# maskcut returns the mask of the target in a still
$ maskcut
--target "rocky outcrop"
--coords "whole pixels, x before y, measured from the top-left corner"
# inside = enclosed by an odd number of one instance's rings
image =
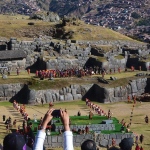
[[[41,12],[39,13],[35,13],[30,16],[30,19],[37,19],[49,22],[56,22],[60,21],[60,16],[59,18],[58,14],[51,12],[46,12],[48,13],[42,12],[44,13]]]

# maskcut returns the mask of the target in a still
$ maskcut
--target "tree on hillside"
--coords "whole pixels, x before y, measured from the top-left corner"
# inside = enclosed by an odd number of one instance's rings
[[[139,19],[140,17],[140,15],[138,13],[134,12],[131,14],[131,18],[132,17],[135,19]]]

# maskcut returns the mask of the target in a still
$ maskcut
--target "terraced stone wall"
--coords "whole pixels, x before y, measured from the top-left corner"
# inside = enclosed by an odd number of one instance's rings
[[[71,101],[76,100],[88,98],[91,100],[96,101],[103,103],[117,102],[121,101],[125,101],[127,100],[127,96],[131,96],[129,97],[132,98],[132,95],[139,95],[145,92],[150,92],[150,85],[149,78],[144,77],[146,78],[140,78],[135,80],[129,81],[131,82],[124,86],[120,86],[112,88],[103,88],[96,84],[76,85],[70,85],[69,87],[65,87],[61,89],[57,89],[37,90],[29,89],[27,85],[19,84],[6,84],[0,85],[0,99],[3,100],[8,100],[13,101],[14,99],[20,101],[31,104],[40,104],[42,98],[44,101],[44,103],[55,102]]]
[[[82,143],[83,142],[87,139],[91,139],[95,141],[97,145],[104,147],[111,146],[112,144],[112,139],[113,137],[116,141],[116,144],[119,145],[119,143],[120,143],[122,139],[131,137],[132,138],[135,136],[131,133],[124,133],[108,134],[103,134],[99,133],[101,134],[90,134],[74,135],[73,138],[73,143],[74,147],[80,147]],[[61,135],[57,136],[46,136],[46,138],[44,142],[44,146],[47,148],[51,148],[62,147],[63,145],[63,136]]]

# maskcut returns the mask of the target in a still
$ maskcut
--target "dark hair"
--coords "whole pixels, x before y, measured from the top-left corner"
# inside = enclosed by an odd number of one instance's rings
[[[120,148],[123,150],[131,150],[134,142],[133,139],[134,138],[125,138],[120,142],[122,143],[119,143]]]
[[[22,135],[18,133],[14,132],[16,133],[11,133],[5,136],[4,140],[3,141],[3,150],[19,150],[25,148],[27,149],[25,150],[31,150],[32,148],[27,145],[26,140],[24,136],[25,135]]]
[[[96,144],[93,140],[87,139],[89,140],[85,140],[81,145],[81,150],[96,150]]]

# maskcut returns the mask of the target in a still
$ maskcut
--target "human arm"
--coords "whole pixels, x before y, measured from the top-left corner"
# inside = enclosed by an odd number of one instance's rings
[[[34,145],[34,150],[43,150],[43,146],[46,135],[45,130],[47,126],[47,125],[51,120],[53,117],[51,114],[53,111],[53,109],[49,109],[45,115],[43,121],[41,125],[41,130],[39,130],[36,136],[35,142]]]
[[[69,116],[67,112],[60,110],[61,111],[60,115],[61,113],[61,119],[64,126],[65,133],[64,131],[63,135],[64,141],[63,145],[63,149],[66,150],[73,150],[73,135],[71,131],[70,132],[69,121]]]

